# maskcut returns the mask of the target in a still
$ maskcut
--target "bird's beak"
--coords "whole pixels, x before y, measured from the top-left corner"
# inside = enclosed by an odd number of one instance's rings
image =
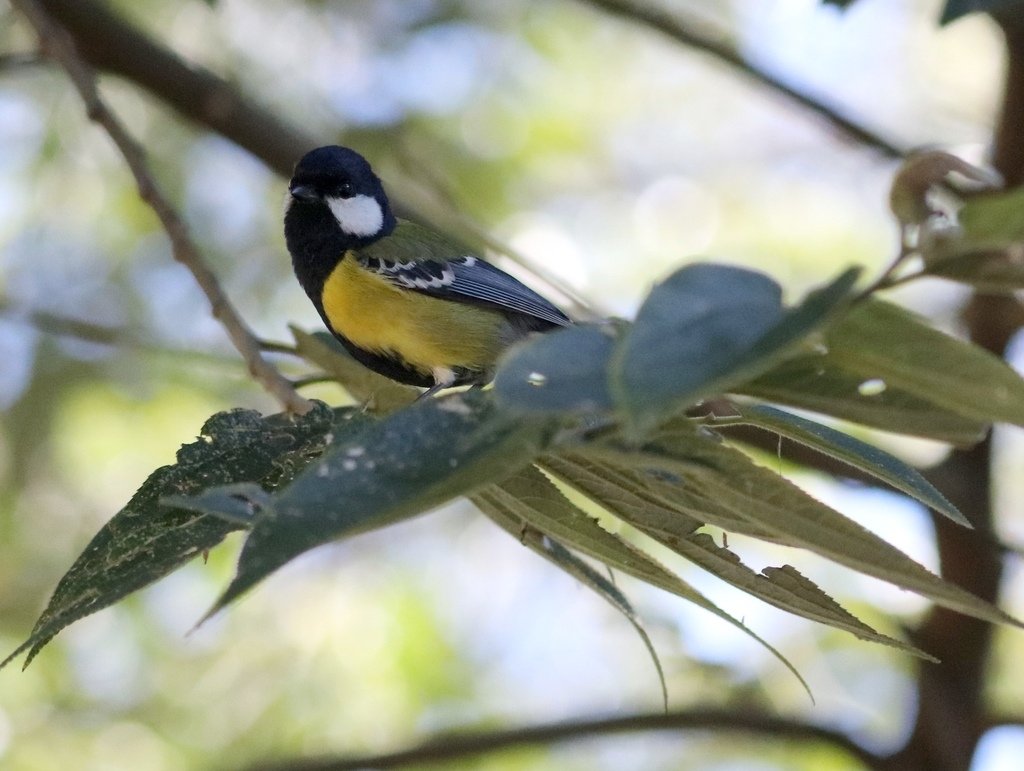
[[[290,187],[289,192],[292,198],[303,201],[313,201],[319,198],[318,194],[312,186],[299,184]]]

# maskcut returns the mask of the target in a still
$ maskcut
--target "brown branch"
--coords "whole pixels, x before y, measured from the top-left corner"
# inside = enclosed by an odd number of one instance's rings
[[[280,120],[276,115],[241,95],[233,85],[206,69],[182,59],[96,0],[36,0],[55,20],[73,36],[80,56],[97,69],[122,76],[155,94],[184,116],[225,136],[261,159],[281,175],[290,176],[295,161],[308,150],[324,142]]]
[[[907,745],[891,759],[896,767],[910,771],[965,771],[970,766],[979,740],[991,724],[984,696],[985,678],[992,647],[992,625],[936,606],[911,636],[912,642],[941,658],[939,665],[922,665],[918,673],[916,700],[919,710]],[[1000,551],[983,535],[993,531],[992,490],[993,448],[991,436],[976,447],[952,454],[948,460],[925,475],[974,523],[976,533],[966,532],[939,518],[934,522],[942,576],[988,602],[998,604],[1003,565]],[[1003,107],[994,133],[993,164],[1010,186],[1024,183],[1024,19],[1009,12],[995,16],[1005,35],[1008,59],[1003,88]],[[1022,325],[1021,305],[1015,298],[975,294],[962,313],[973,343],[1003,357],[1007,345]]]
[[[1009,187],[1024,185],[1024,143],[1021,136],[1024,125],[1024,23],[1019,10],[993,14],[1006,40],[1007,60],[1005,79],[1007,85],[1004,91],[992,154],[992,164],[1001,174]]]
[[[842,114],[835,108],[787,83],[755,64],[742,58],[733,47],[723,41],[723,35],[698,29],[701,25],[693,20],[684,21],[677,11],[671,12],[647,3],[642,4],[631,0],[580,0],[610,14],[650,28],[683,45],[705,53],[723,62],[762,86],[782,95],[819,117],[853,141],[870,147],[891,158],[901,158],[907,151],[884,137]]]
[[[262,763],[250,767],[248,771],[355,771],[359,769],[394,769],[427,764],[448,764],[484,753],[580,739],[641,732],[696,730],[752,734],[772,740],[784,739],[822,742],[844,751],[869,769],[887,771],[891,768],[886,760],[871,752],[843,733],[801,721],[755,711],[694,709],[665,713],[657,713],[565,722],[471,734],[457,734],[435,738],[407,750],[375,756],[342,758],[296,759]]]
[[[141,197],[154,211],[171,241],[173,257],[190,271],[209,301],[213,315],[221,322],[234,345],[246,362],[253,377],[289,411],[301,414],[311,409],[312,404],[297,393],[288,380],[262,358],[257,340],[232,305],[212,271],[208,267],[191,239],[184,222],[160,190],[149,170],[142,149],[100,98],[94,73],[78,56],[72,38],[51,19],[36,0],[13,0],[13,4],[31,24],[39,36],[41,48],[61,65],[81,96],[90,119],[102,126],[114,142],[133,174]]]

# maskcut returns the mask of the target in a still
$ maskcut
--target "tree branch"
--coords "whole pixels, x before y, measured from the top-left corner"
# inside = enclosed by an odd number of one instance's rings
[[[155,212],[170,240],[174,258],[189,269],[210,303],[213,314],[225,328],[232,342],[246,362],[253,377],[289,411],[301,414],[311,409],[312,404],[297,393],[288,380],[262,358],[257,340],[232,305],[212,271],[208,267],[190,237],[184,222],[160,190],[148,168],[143,151],[100,97],[94,73],[80,58],[68,33],[51,20],[37,0],[12,0],[12,5],[21,12],[37,32],[41,48],[62,66],[83,100],[90,119],[102,126],[114,142],[133,174],[141,197]]]
[[[785,82],[757,65],[742,58],[733,47],[723,42],[722,35],[698,29],[700,25],[692,20],[683,21],[678,13],[630,0],[579,0],[605,12],[652,29],[683,45],[705,53],[723,62],[759,84],[784,96],[822,119],[851,140],[870,147],[891,158],[901,158],[907,151],[875,132],[842,114],[835,108]]]
[[[970,767],[980,738],[989,725],[984,685],[992,644],[992,624],[934,606],[920,627],[911,634],[911,641],[942,659],[940,664],[919,666],[916,699],[918,712],[908,743],[892,758],[896,767],[910,771],[963,771]],[[940,517],[935,523],[942,577],[988,602],[997,604],[1003,571],[1002,554],[984,535],[993,531],[992,489],[993,449],[991,435],[973,449],[953,453],[944,463],[925,474],[974,524],[976,532],[966,532]],[[1010,186],[1024,184],[1024,19],[1018,13],[994,15],[1005,35],[1008,56],[1001,114],[994,133],[993,164]],[[1023,323],[1020,305],[1016,298],[975,294],[962,313],[972,342],[1000,356]]]
[[[774,740],[781,738],[803,741],[818,741],[840,749],[874,771],[887,771],[890,767],[885,759],[871,752],[843,733],[802,722],[756,711],[695,709],[664,713],[657,713],[574,721],[474,734],[458,734],[435,738],[407,750],[381,755],[363,757],[310,759],[263,763],[250,767],[249,771],[356,771],[360,769],[395,769],[424,764],[447,764],[483,753],[565,741],[641,732],[695,730],[752,734]]]
[[[241,95],[233,85],[204,68],[185,61],[109,9],[104,3],[93,0],[36,0],[51,16],[73,36],[80,56],[98,69],[124,77],[156,95],[184,116],[223,135],[261,159],[281,175],[290,176],[295,161],[308,150],[324,142],[282,121],[273,113]]]

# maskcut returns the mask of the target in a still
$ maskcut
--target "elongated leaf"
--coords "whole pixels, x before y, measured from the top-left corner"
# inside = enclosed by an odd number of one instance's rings
[[[263,506],[244,545],[235,578],[210,612],[215,612],[294,557],[321,544],[383,526],[415,515],[508,475],[532,461],[541,452],[549,434],[546,422],[528,420],[496,410],[487,393],[473,391],[424,401],[369,426],[356,437],[332,449]]]
[[[499,501],[526,523],[571,548],[641,580],[684,598],[701,603],[696,591],[651,557],[619,536],[604,529],[596,520],[569,501],[544,474],[535,468],[529,467],[489,489],[487,494],[494,500]]]
[[[615,343],[615,328],[607,324],[570,327],[540,336],[512,352],[499,369],[494,380],[494,389],[499,403],[511,409],[534,413],[564,413],[606,411],[613,406],[607,383],[607,368]]]
[[[359,418],[345,409],[336,414],[319,402],[314,410],[302,417],[279,415],[264,418],[254,411],[236,410],[215,414],[203,425],[198,442],[183,446],[177,453],[177,464],[156,469],[122,510],[98,532],[59,583],[49,603],[29,637],[0,667],[28,648],[27,664],[51,638],[70,623],[108,606],[177,569],[198,554],[215,546],[230,532],[243,527],[236,522],[206,516],[160,502],[169,496],[195,494],[211,484],[255,483],[268,490],[283,485],[323,451],[331,432],[342,433],[348,420]]]
[[[780,542],[813,551],[836,562],[910,590],[961,613],[997,623],[1021,624],[994,606],[933,574],[881,538],[811,497],[780,476],[755,464],[740,452],[725,445],[696,438],[685,445],[678,439],[672,447],[649,445],[635,452],[613,447],[587,447],[586,453],[609,453],[620,461],[646,469],[660,469],[678,476],[684,483],[680,487],[695,487],[733,513],[773,532]],[[716,525],[713,514],[705,512],[706,519]]]
[[[290,327],[298,353],[307,360],[316,364],[340,383],[358,403],[370,405],[374,412],[389,413],[406,406],[413,402],[419,393],[416,389],[403,385],[370,370],[355,360],[333,336],[326,332],[307,333],[294,326]]]
[[[542,468],[581,493],[606,510],[624,520],[639,527],[638,522],[642,522],[645,531],[668,533],[684,537],[696,531],[704,523],[692,516],[690,511],[681,507],[669,506],[639,483],[613,467],[577,454],[553,456],[544,456],[540,462]]]
[[[1006,191],[998,191],[972,197],[965,202],[958,215],[959,229],[949,236],[939,241],[926,257],[925,268],[928,274],[965,283],[985,291],[1004,293],[1024,288],[1024,187]]]
[[[557,541],[526,524],[501,500],[494,497],[490,488],[486,488],[471,496],[471,500],[492,521],[533,551],[543,557],[593,591],[610,604],[624,616],[640,637],[655,667],[662,693],[663,703],[667,710],[668,692],[663,670],[655,648],[638,615],[624,594],[608,579]]]
[[[938,260],[930,261],[927,266],[927,274],[960,282],[990,293],[1005,293],[1024,289],[1024,245],[1017,249],[1003,249],[974,251],[955,255]]]
[[[721,609],[680,578],[663,567],[651,557],[608,531],[566,499],[545,476],[531,467],[489,489],[485,494],[491,502],[497,503],[528,525],[604,563],[689,601],[733,625],[759,642],[794,674],[811,696],[809,688],[799,673],[785,657],[742,623]]]
[[[735,421],[762,428],[806,445],[863,471],[885,482],[963,526],[972,527],[956,507],[916,470],[889,453],[839,431],[799,416],[766,405],[737,405],[739,416]]]
[[[783,362],[768,372],[755,379],[731,388],[731,392],[757,397],[781,404],[809,410],[893,432],[944,441],[960,446],[971,445],[982,439],[988,422],[962,416],[887,383],[884,390],[870,389],[861,392],[860,387],[873,379],[842,368],[832,352],[797,357]]]
[[[861,639],[889,646],[935,662],[932,656],[912,646],[878,632],[848,612],[815,584],[789,565],[778,568],[767,568],[760,574],[743,565],[737,555],[726,548],[717,546],[711,536],[705,533],[696,533],[684,538],[663,538],[662,542],[682,556],[730,584],[780,609],[822,624],[846,631]]]
[[[612,395],[624,409],[636,428],[647,429],[682,405],[692,403],[767,370],[809,334],[822,325],[848,295],[860,271],[849,270],[821,290],[811,293],[800,306],[786,311],[781,302],[781,288],[765,274],[739,268],[708,264],[687,265],[652,291],[612,360],[610,381]]]
[[[735,515],[728,509],[707,496],[680,484],[682,480],[677,476],[659,471],[639,470],[606,458],[593,458],[575,453],[543,457],[541,463],[544,468],[610,511],[619,511],[621,507],[642,513],[645,530],[683,538],[693,532],[706,521],[713,521],[729,531],[768,540],[772,538],[771,532]]]
[[[860,304],[828,331],[829,351],[843,367],[866,378],[880,380],[886,387],[894,386],[967,417],[983,421],[997,421],[1024,425],[1024,380],[1003,360],[982,348],[958,340],[928,326],[900,307],[871,298]]]
[[[694,532],[699,523],[654,504],[612,483],[605,474],[597,474],[598,466],[586,460],[546,456],[542,461],[543,467],[574,488],[584,493],[605,510],[721,579],[777,607],[808,619],[850,632],[861,638],[888,645],[928,658],[924,653],[899,641],[880,634],[843,609],[816,586],[788,565],[783,570],[768,568],[762,576],[741,564],[738,556],[726,549],[717,546],[708,534]]]
[[[1017,242],[1024,242],[1024,187],[976,196],[965,202],[958,215],[958,220],[966,242],[976,249],[985,246],[998,247]],[[1024,12],[1024,0],[1013,0],[1020,8]]]

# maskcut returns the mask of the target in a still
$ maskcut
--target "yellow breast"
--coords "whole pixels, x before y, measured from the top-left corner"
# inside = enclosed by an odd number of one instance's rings
[[[355,258],[349,255],[340,261],[325,283],[322,295],[324,311],[334,331],[346,338],[358,347],[378,354],[393,355],[427,376],[438,368],[462,368],[484,371],[491,369],[502,349],[501,330],[504,318],[498,312],[472,305],[434,298],[424,294],[396,287],[385,279],[360,267]]]

